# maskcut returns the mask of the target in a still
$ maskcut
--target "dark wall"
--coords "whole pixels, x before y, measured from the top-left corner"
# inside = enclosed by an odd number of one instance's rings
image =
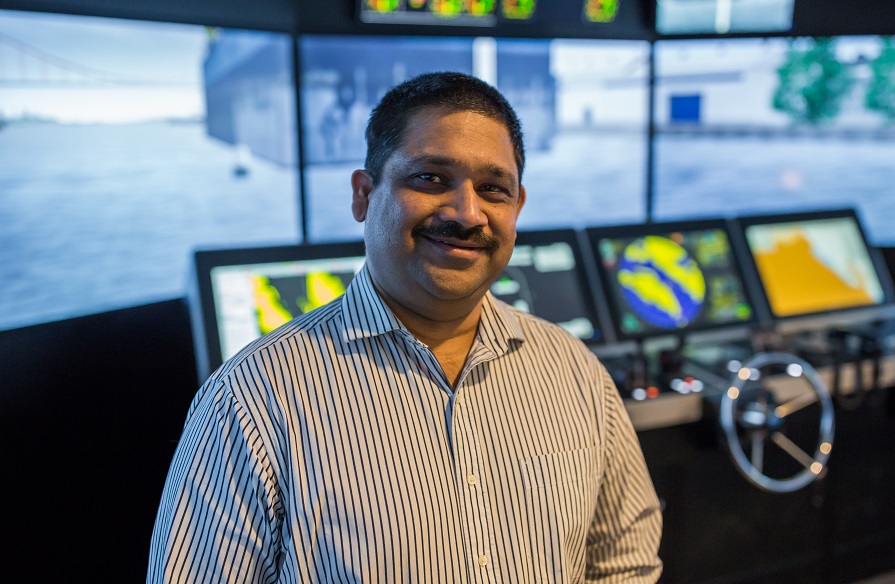
[[[0,443],[3,465],[0,493],[3,521],[3,580],[10,582],[137,582],[145,579],[150,535],[164,480],[189,404],[197,388],[188,312],[184,300],[171,301],[8,331],[0,331]]]

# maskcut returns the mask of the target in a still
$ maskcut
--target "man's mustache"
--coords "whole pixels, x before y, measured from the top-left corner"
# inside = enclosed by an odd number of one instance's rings
[[[426,226],[420,224],[412,230],[413,237],[422,236],[430,238],[449,238],[473,244],[478,247],[483,247],[491,249],[498,247],[500,243],[497,238],[485,234],[481,226],[465,229],[458,222],[449,221]]]

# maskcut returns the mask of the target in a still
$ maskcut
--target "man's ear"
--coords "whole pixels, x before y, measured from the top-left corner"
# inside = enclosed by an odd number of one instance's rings
[[[520,212],[526,201],[526,190],[524,186],[520,185],[518,201],[516,211],[516,217],[518,218]]]
[[[372,178],[368,172],[364,170],[355,170],[351,176],[351,181],[353,193],[352,204],[352,212],[356,221],[363,222],[366,217],[369,204],[369,198],[373,188],[373,182]]]

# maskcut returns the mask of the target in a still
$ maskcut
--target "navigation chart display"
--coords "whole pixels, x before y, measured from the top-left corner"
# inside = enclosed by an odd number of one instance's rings
[[[248,265],[219,266],[211,269],[211,279],[222,360],[226,360],[252,341],[303,314],[328,303],[344,294],[353,277],[363,265],[364,257],[359,257],[306,260]]]
[[[685,224],[657,224],[588,230],[604,283],[619,338],[634,338],[751,322],[754,318],[754,310],[747,296],[742,276],[723,220]]]
[[[598,325],[593,297],[581,259],[580,249],[573,229],[537,232],[519,232],[513,255],[507,267],[490,288],[494,296],[521,310],[535,315],[557,324],[582,340],[597,342],[603,340],[603,335]]]
[[[747,225],[743,230],[773,315],[777,317],[790,317],[857,307],[875,306],[885,303],[887,297],[855,215],[839,217],[797,220]]]

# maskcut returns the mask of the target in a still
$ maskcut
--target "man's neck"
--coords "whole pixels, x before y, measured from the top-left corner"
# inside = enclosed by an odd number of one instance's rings
[[[386,293],[374,280],[374,286],[386,304],[410,332],[421,342],[428,346],[439,362],[452,387],[456,387],[468,354],[475,339],[482,310],[482,299],[459,302],[446,302],[444,307],[435,306],[428,312],[404,305]]]

